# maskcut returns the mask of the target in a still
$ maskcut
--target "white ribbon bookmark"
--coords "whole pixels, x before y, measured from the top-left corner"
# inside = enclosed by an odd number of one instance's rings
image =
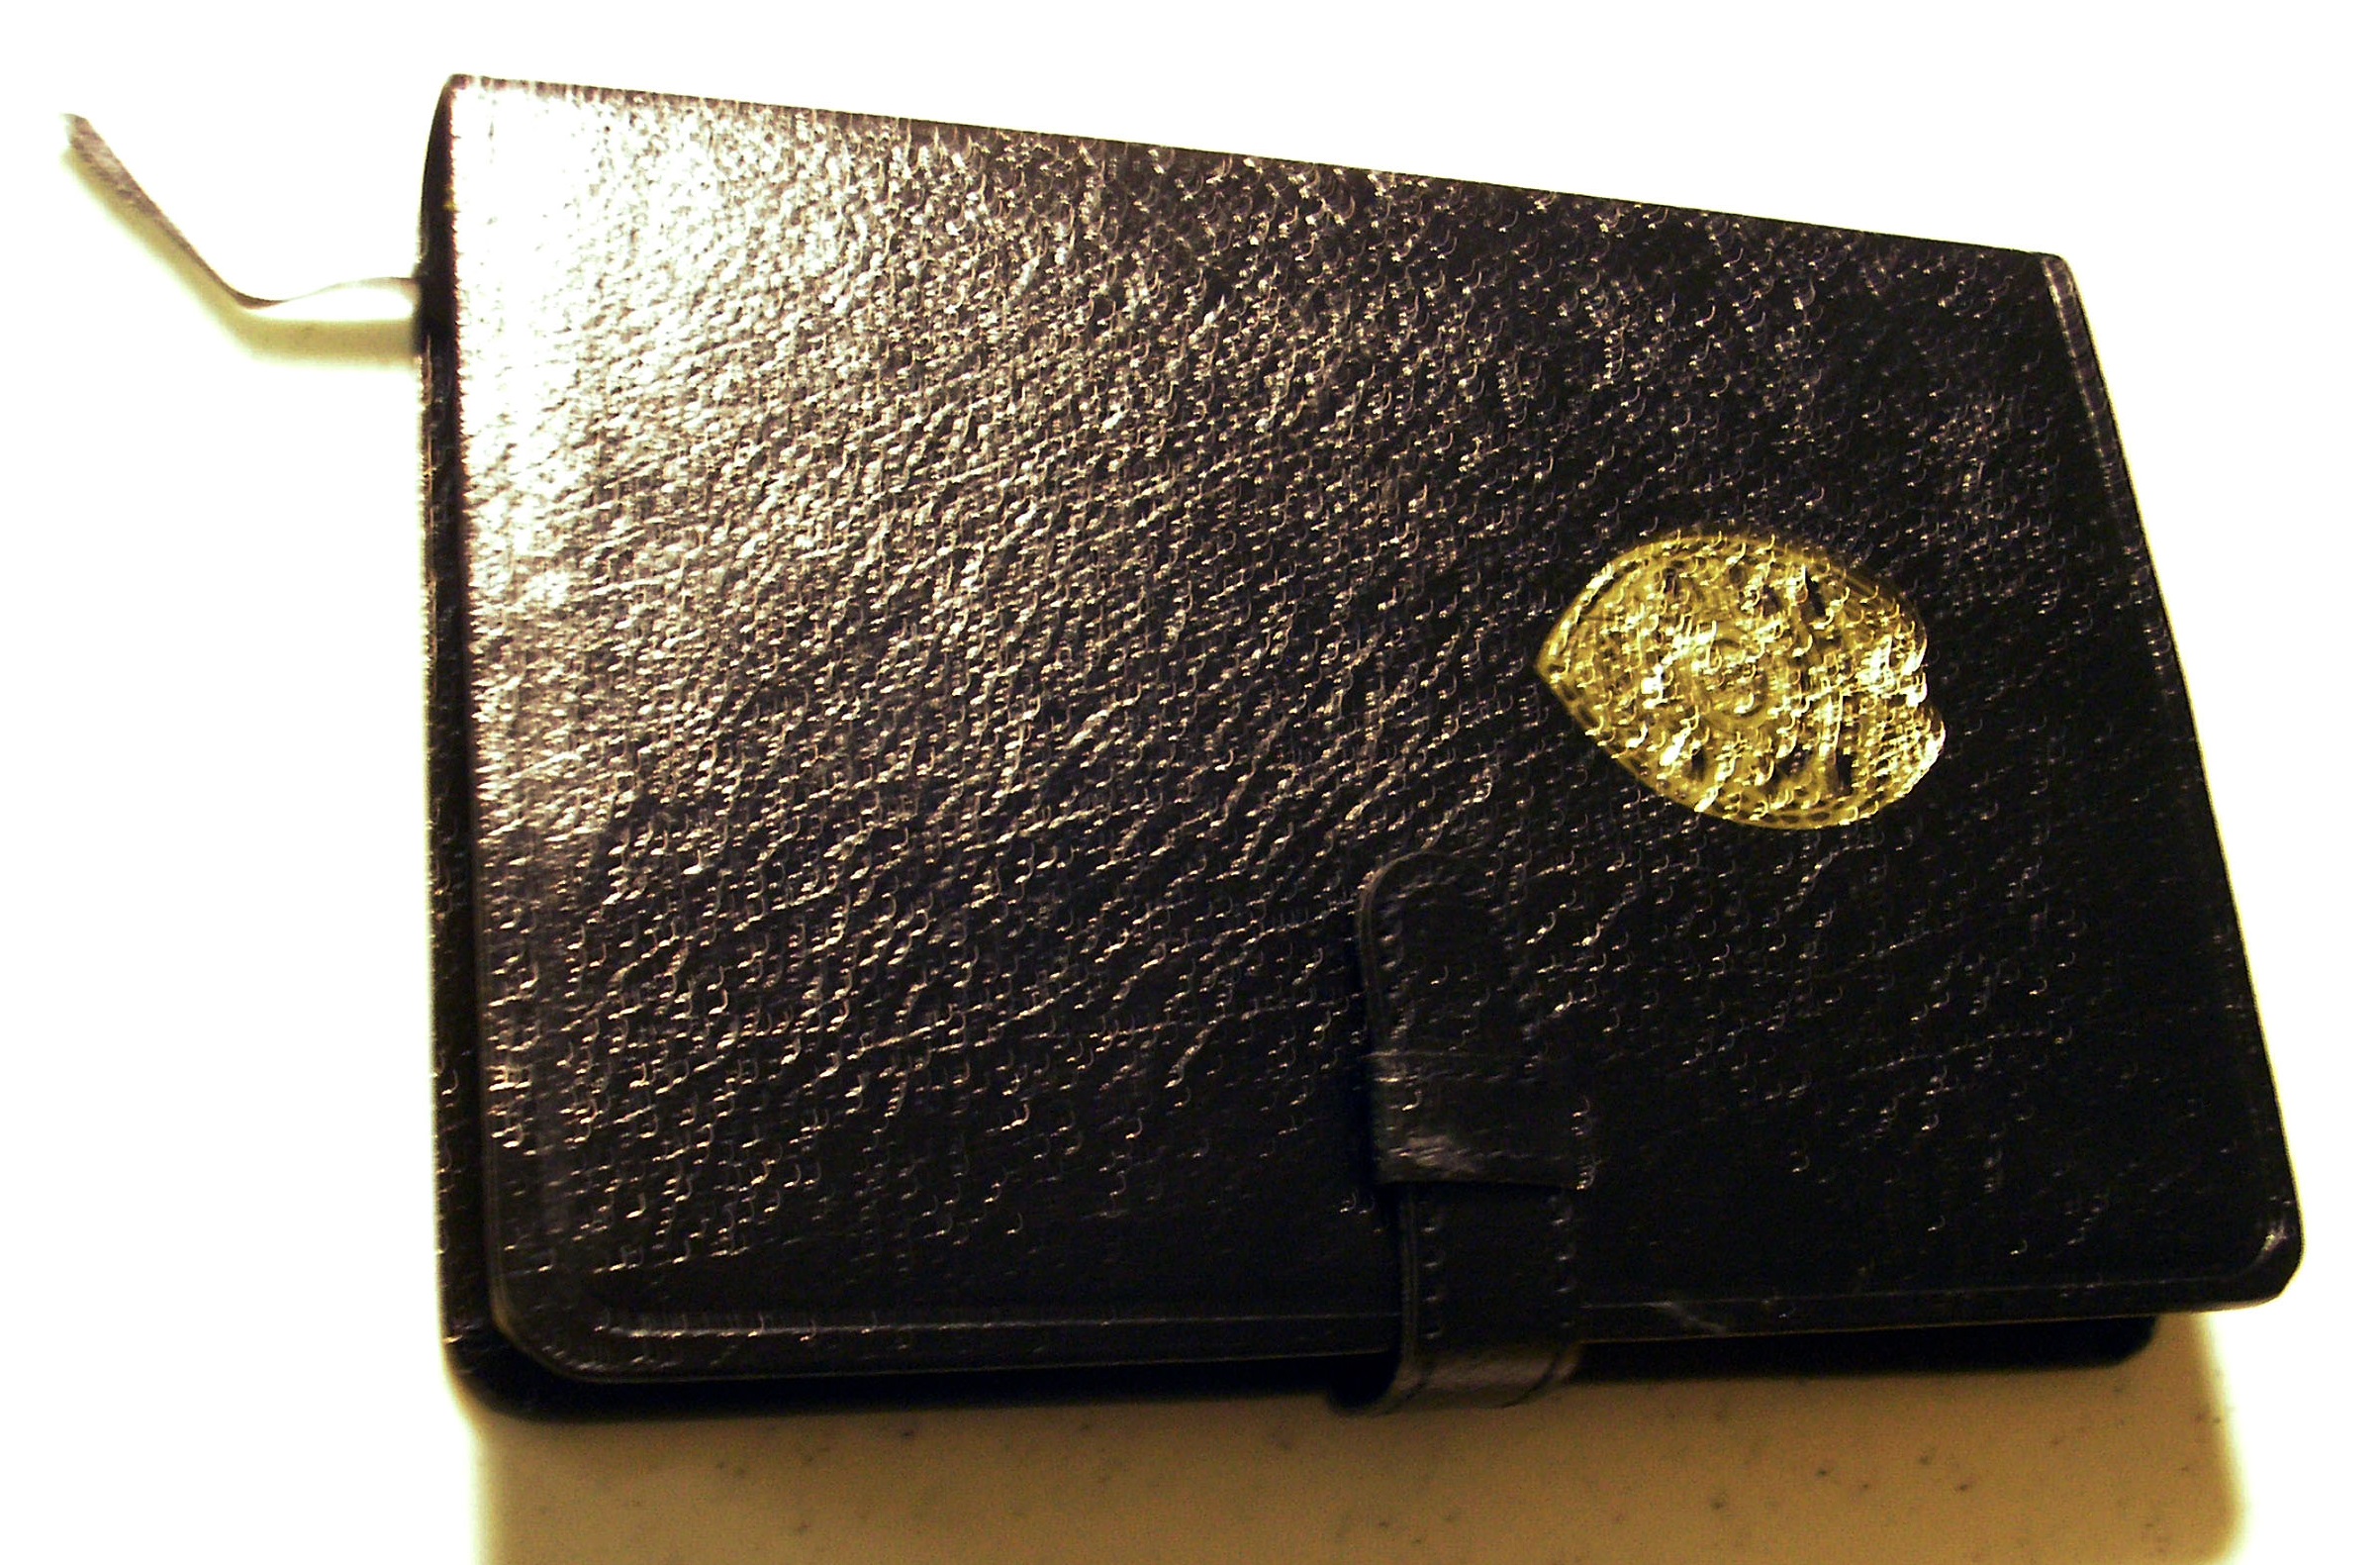
[[[347,280],[278,298],[252,294],[236,287],[215,268],[144,190],[89,121],[77,115],[67,115],[70,150],[89,175],[131,210],[155,227],[180,253],[241,307],[254,312],[338,296],[377,293],[387,296],[387,309],[357,311],[341,308],[336,318],[344,324],[376,319],[410,319],[419,307],[419,283],[412,277],[386,276]]]

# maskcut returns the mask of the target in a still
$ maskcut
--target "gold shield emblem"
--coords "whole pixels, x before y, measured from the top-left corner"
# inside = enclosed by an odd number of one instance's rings
[[[1598,572],[1561,618],[1540,653],[1536,668],[1586,733],[1631,774],[1658,794],[1697,812],[1742,825],[1780,829],[1836,828],[1867,818],[1906,795],[1934,764],[1945,739],[1944,722],[1928,701],[1923,625],[1893,591],[1810,547],[1774,539],[1710,532],[1659,538],[1628,550]]]

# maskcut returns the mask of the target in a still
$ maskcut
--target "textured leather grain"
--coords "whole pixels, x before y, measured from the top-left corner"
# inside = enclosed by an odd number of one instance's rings
[[[2290,1180],[2186,703],[2070,279],[2038,255],[1397,175],[1041,136],[619,93],[459,81],[440,113],[425,209],[442,1203],[449,1326],[463,1360],[625,1380],[1386,1353],[1400,1335],[1398,1247],[1370,1165],[1356,907],[1367,876],[1417,849],[1473,865],[1511,974],[1496,1000],[1594,1110],[1567,1269],[1581,1333],[1603,1338],[2146,1312],[2269,1294],[2297,1254]],[[1856,827],[1776,833],[1698,817],[1646,790],[1594,747],[1530,669],[1554,620],[1603,560],[1662,532],[1712,526],[1798,538],[1892,584],[1927,625],[1943,755],[1910,796]]]

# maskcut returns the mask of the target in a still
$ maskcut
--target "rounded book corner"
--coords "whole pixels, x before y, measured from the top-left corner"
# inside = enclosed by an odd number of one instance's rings
[[[547,1377],[592,1388],[635,1383],[636,1344],[606,1324],[600,1306],[575,1282],[541,1279],[526,1288],[498,1269],[489,1277],[489,1328],[525,1364]]]
[[[551,1418],[571,1412],[579,1383],[568,1381],[537,1364],[489,1324],[448,1330],[443,1343],[445,1365],[454,1387],[475,1407],[503,1416],[535,1419]]]
[[[2218,1308],[2241,1308],[2270,1302],[2284,1292],[2301,1266],[2304,1255],[2303,1224],[2297,1208],[2290,1202],[2271,1215],[2263,1224],[2258,1249],[2246,1265],[2223,1279],[2224,1295]]]

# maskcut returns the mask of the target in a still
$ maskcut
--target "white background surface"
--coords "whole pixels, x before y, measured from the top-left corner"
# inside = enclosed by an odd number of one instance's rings
[[[9,1223],[0,1282],[7,1354],[0,1551],[15,1559],[1230,1559],[2309,1560],[2371,1557],[2374,1067],[2375,663],[2373,29],[2350,8],[1716,11],[1205,7],[493,6],[402,1],[376,10],[252,5],[16,12],[0,34],[0,286],[12,315],[0,384],[0,700],[6,880],[0,1028]],[[421,151],[440,79],[462,69],[1099,135],[1541,186],[2062,252],[2078,272],[2193,694],[2302,1188],[2309,1259],[2277,1305],[2175,1328],[2123,1370],[2013,1377],[1579,1388],[1519,1413],[1350,1421],[1299,1400],[552,1428],[481,1413],[449,1388],[435,1349],[430,1223],[415,382],[402,334],[246,326],[215,306],[67,168],[58,112],[88,113],[221,269],[253,292],[410,268]]]

